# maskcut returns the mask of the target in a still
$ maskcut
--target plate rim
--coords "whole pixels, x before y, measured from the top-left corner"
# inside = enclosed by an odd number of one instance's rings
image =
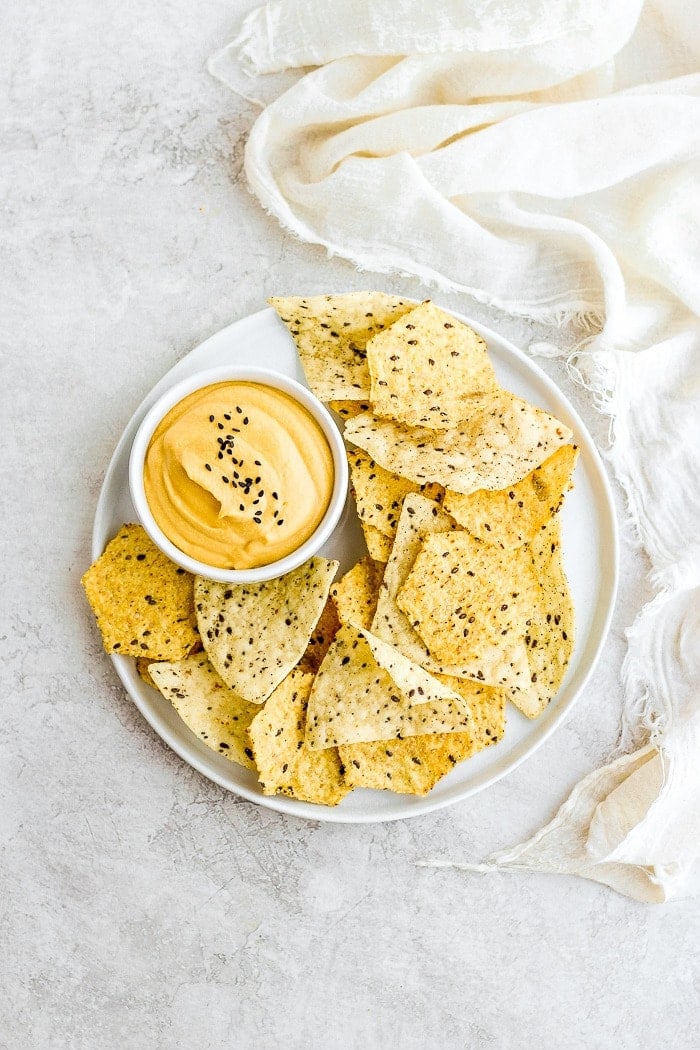
[[[128,657],[108,654],[129,697],[154,732],[185,762],[203,776],[228,791],[264,808],[302,819],[341,824],[366,824],[390,822],[420,816],[443,809],[463,801],[505,778],[536,752],[563,723],[578,702],[598,663],[609,632],[615,608],[619,582],[619,530],[612,487],[600,453],[583,420],[562,390],[527,354],[495,330],[455,310],[445,308],[447,312],[468,325],[489,344],[491,340],[509,353],[557,399],[563,400],[576,429],[577,443],[585,445],[606,512],[605,533],[611,542],[611,549],[607,551],[612,577],[606,579],[607,606],[594,651],[573,694],[531,741],[512,757],[504,769],[496,769],[482,780],[444,798],[412,797],[411,809],[401,810],[401,802],[406,796],[396,793],[394,806],[386,811],[359,814],[336,807],[327,807],[282,796],[266,796],[241,784],[234,785],[192,751],[186,740],[179,737],[138,694],[132,692],[128,670],[132,665]],[[102,524],[105,519],[109,493],[115,475],[141,420],[158,397],[180,379],[187,361],[194,353],[203,351],[229,331],[245,325],[255,325],[276,312],[273,307],[266,307],[233,321],[194,346],[175,363],[146,394],[129,419],[111,456],[98,496],[91,537],[91,555],[93,562],[104,550]],[[421,301],[402,295],[404,301],[417,303]]]

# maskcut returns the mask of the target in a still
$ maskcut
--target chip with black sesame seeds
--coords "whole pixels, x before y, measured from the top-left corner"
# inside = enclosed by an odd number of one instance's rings
[[[507,689],[514,704],[530,719],[538,716],[560,687],[573,647],[573,607],[561,562],[559,521],[554,517],[538,532],[530,543],[506,552],[460,530],[425,536],[411,569],[396,594],[396,602],[428,649],[431,658],[447,663],[459,661],[470,677]]]
[[[517,582],[528,574],[529,557],[524,547],[506,552],[477,540],[464,530],[456,530],[425,536],[412,566],[396,597],[396,604],[409,620],[435,660],[448,665],[458,665],[472,678],[482,677],[488,684],[524,689],[529,681],[527,650],[524,640],[525,624],[529,610],[525,594]]]
[[[245,767],[254,769],[255,765],[246,752],[249,742],[246,730],[261,708],[244,700],[224,683],[205,654],[197,654],[175,662],[156,662],[150,664],[149,671],[155,687],[170,701],[184,723],[205,745],[228,759]]]
[[[352,623],[370,630],[376,610],[380,587],[385,567],[384,563],[367,556],[357,563],[338,581],[331,587],[331,597],[335,605],[341,623]]]
[[[145,683],[153,688],[156,688],[155,684],[150,674],[149,668],[153,660],[147,657],[136,657],[136,670],[140,677]]]
[[[472,718],[469,706],[463,698],[367,631],[349,624],[341,627],[314,680],[308,706],[306,743],[314,750],[347,744],[428,734],[471,731]]]
[[[307,647],[298,665],[301,670],[315,674],[334,639],[341,624],[338,615],[336,604],[332,597],[329,597],[308,641]]]
[[[536,717],[550,702],[561,686],[573,651],[575,636],[575,617],[573,604],[561,556],[561,524],[558,518],[553,518],[541,529],[526,547],[530,557],[530,577],[523,581],[530,595],[531,614],[528,618],[526,639],[529,666],[533,688],[536,692],[538,704],[536,712],[528,717]]]
[[[365,349],[368,339],[413,308],[414,304],[379,292],[356,292],[340,295],[307,297],[275,297],[268,300],[289,330],[296,344],[308,384],[317,397],[324,401],[341,400],[361,401],[369,395],[369,375],[366,362]]]
[[[374,526],[366,522],[360,522],[369,556],[376,561],[385,562],[388,560],[392,547],[392,542],[391,538],[386,536]]]
[[[456,528],[454,521],[441,509],[437,503],[418,494],[408,494],[404,501],[395,539],[385,570],[372,627],[373,632],[394,646],[415,662],[436,673],[463,673],[462,666],[447,666],[432,658],[425,645],[406,616],[396,604],[396,597],[408,574],[421,547],[422,540],[425,535],[450,531]]]
[[[443,506],[457,522],[474,535],[485,542],[507,549],[512,549],[532,540],[536,533],[561,509],[566,492],[573,486],[572,476],[578,456],[577,447],[569,444],[561,447],[540,466],[512,486],[497,491],[478,490],[468,495],[446,491]]]
[[[444,492],[442,486],[429,483],[422,486],[407,479],[391,473],[380,466],[362,449],[351,449],[347,454],[350,471],[351,486],[357,508],[358,516],[363,526],[368,525],[376,529],[391,540],[394,538],[404,498],[409,493],[421,492],[428,498],[440,500]]]
[[[368,742],[341,746],[338,751],[346,769],[347,782],[354,787],[362,787],[416,795],[425,795],[458,764],[501,739],[505,729],[505,692],[464,679],[449,679],[445,677],[440,679],[456,692],[461,693],[468,702],[473,718],[473,726],[469,732],[425,735],[389,741]]]
[[[263,703],[302,657],[323,610],[339,562],[313,557],[291,572],[263,583],[240,585],[216,583],[197,576],[195,582],[195,596],[198,622],[204,645],[211,661],[226,683],[240,695],[254,703]],[[231,634],[218,630],[219,624],[231,628]]]
[[[475,751],[472,734],[455,732],[447,734],[436,734],[392,740],[388,750],[386,741],[367,742],[340,746],[339,752],[346,769],[347,780],[353,788],[367,788],[421,796],[427,794],[439,780],[450,772],[458,762],[470,757]]]
[[[274,691],[249,726],[248,734],[262,789],[265,795],[279,794],[309,802],[330,806],[336,806],[351,789],[336,747],[314,752],[305,744],[305,736],[308,699],[314,676],[298,669],[293,671]]]
[[[366,400],[361,401],[343,400],[329,400],[328,407],[344,421],[354,417],[364,412],[370,411],[370,403]]]
[[[469,416],[471,398],[500,390],[484,340],[465,324],[453,318],[431,302],[426,301],[369,340],[367,347],[367,358],[371,379],[370,399],[375,413],[413,426],[425,426],[435,430],[449,429]]]
[[[199,643],[193,599],[193,576],[181,571],[152,542],[141,525],[125,524],[108,544],[104,552],[82,577],[82,583],[96,618],[106,651],[126,656],[147,657],[152,660],[182,659]]]
[[[439,431],[426,427],[414,427],[370,413],[361,414],[346,423],[344,433],[347,442],[364,450],[386,470],[419,484],[434,481],[455,492],[470,493],[478,489],[500,490],[522,479],[572,437],[571,430],[553,416],[506,391],[472,397],[468,417],[450,429]]]

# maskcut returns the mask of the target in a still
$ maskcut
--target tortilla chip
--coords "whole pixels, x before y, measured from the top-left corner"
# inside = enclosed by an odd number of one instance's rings
[[[572,486],[572,477],[579,451],[575,445],[565,445],[559,449],[540,466],[510,488],[495,491],[479,490],[467,495],[446,491],[443,506],[457,522],[475,536],[487,543],[509,550],[531,540],[536,534],[561,508],[565,494]]]
[[[328,403],[328,407],[340,417],[344,421],[366,412],[370,411],[370,405],[368,400],[361,401],[339,400],[335,400]]]
[[[426,795],[437,782],[458,764],[485,747],[498,742],[505,729],[505,695],[502,691],[470,681],[442,678],[443,682],[465,695],[474,716],[473,732],[427,735],[402,739],[347,745],[339,748],[340,756],[346,768],[346,780],[354,787],[363,787],[419,795]]]
[[[375,614],[379,590],[385,567],[384,563],[376,561],[369,556],[362,559],[337,582],[331,587],[331,596],[335,605],[339,619],[342,624],[354,623],[358,626],[369,629]]]
[[[314,681],[309,701],[307,719],[306,742],[314,750],[350,743],[456,731],[471,731],[472,719],[467,702],[388,646],[382,649],[371,635],[348,625],[341,628]],[[391,669],[380,666],[374,655],[382,657]]]
[[[393,541],[404,497],[411,492],[421,492],[428,498],[439,500],[445,492],[441,486],[428,483],[421,486],[397,475],[392,474],[381,467],[362,449],[353,449],[348,452],[352,489],[361,523],[366,523],[374,528]]]
[[[355,624],[350,624],[358,629],[370,647],[373,656],[379,667],[388,672],[392,680],[406,698],[417,704],[434,704],[444,700],[459,701],[458,694],[438,677],[432,675],[422,667],[412,661],[390,644],[376,636],[370,631]],[[461,707],[469,708],[466,701]]]
[[[427,735],[405,739],[387,740],[347,745],[339,747],[340,758],[346,770],[346,778],[353,788],[361,787],[417,795],[425,795],[448,773],[461,761],[471,756],[474,751],[474,745],[471,733],[455,733]]]
[[[488,394],[500,390],[484,341],[469,327],[428,301],[418,307],[369,340],[367,347],[367,361],[371,377],[370,397],[375,414],[414,426],[424,426],[436,430],[451,429],[470,416],[469,399],[476,395]]]
[[[361,522],[362,529],[369,555],[373,560],[385,563],[388,559],[392,548],[392,540],[388,537],[382,534],[378,529],[371,525]]]
[[[311,751],[304,741],[308,699],[313,681],[313,675],[295,669],[276,689],[250,724],[249,735],[262,789],[265,795],[283,794],[301,800],[331,806],[337,805],[351,789],[345,780],[343,767],[337,749],[331,748],[321,751]]]
[[[158,662],[150,664],[150,673],[156,687],[171,702],[186,725],[209,747],[223,756],[248,768],[255,768],[247,735],[248,726],[261,708],[244,700],[226,685],[204,654],[197,654],[176,662]]]
[[[195,605],[202,641],[211,662],[229,687],[252,703],[263,703],[302,657],[323,610],[338,562],[314,556],[285,576],[254,585],[237,585],[213,582],[198,576],[195,580]]]
[[[375,634],[391,644],[412,660],[438,676],[445,674],[457,678],[477,678],[479,668],[461,650],[456,663],[438,659],[397,604],[397,596],[404,584],[422,547],[423,538],[432,534],[438,535],[456,530],[455,522],[436,503],[418,495],[406,497],[395,540],[382,583],[372,629]],[[535,702],[533,687],[518,684],[507,688],[519,705],[532,706]],[[523,678],[525,665],[521,654],[519,666]]]
[[[136,669],[138,674],[145,683],[153,688],[158,688],[150,674],[149,667],[154,661],[149,658],[138,657],[136,660]]]
[[[509,552],[483,543],[468,533],[459,531],[427,537],[395,601],[427,646],[433,659],[445,664],[457,663],[477,680],[507,686],[512,701],[527,717],[536,718],[560,688],[573,648],[573,607],[561,562],[559,522],[555,518],[538,531],[532,542]]]
[[[557,693],[563,681],[574,646],[574,609],[561,559],[561,525],[558,519],[553,519],[542,528],[526,548],[530,555],[530,575],[532,594],[532,607],[526,623],[525,642],[527,649],[532,688],[536,695],[536,703],[531,702],[527,708],[518,703],[519,696],[512,699],[529,718],[537,717]]]
[[[178,660],[187,655],[198,640],[193,599],[193,577],[168,559],[152,542],[140,525],[128,524],[122,526],[117,535],[107,546],[104,552],[82,577],[82,583],[98,624],[106,652],[160,660]]]
[[[528,607],[521,580],[528,577],[529,556],[522,547],[508,553],[483,543],[463,530],[425,536],[412,568],[396,597],[396,603],[427,646],[433,658],[446,665],[461,665],[474,678],[492,685],[506,685],[523,689],[529,681],[527,654],[524,638]]]
[[[467,494],[478,489],[503,489],[522,479],[571,438],[571,430],[554,417],[507,392],[472,398],[469,403],[470,415],[455,428],[438,432],[426,428],[412,427],[366,413],[348,421],[344,432],[347,440],[368,452],[374,460],[387,470],[418,483],[437,482],[453,491]]]
[[[272,298],[268,301],[286,325],[295,341],[309,386],[317,397],[324,401],[365,399],[369,396],[370,382],[365,349],[368,339],[413,308],[413,304],[380,292],[357,292],[340,295],[319,296],[307,298],[292,297]]]
[[[474,719],[472,730],[474,741],[474,753],[499,742],[504,737],[506,718],[506,699],[510,697],[508,690],[490,686],[468,679],[442,675],[437,678],[449,688],[462,696],[469,706]]]
[[[306,649],[299,664],[299,669],[305,672],[316,673],[341,624],[333,597],[329,597],[310,638]]]
[[[464,668],[445,665],[432,657],[427,647],[396,603],[396,598],[410,571],[422,544],[422,539],[425,534],[448,532],[456,528],[454,521],[440,507],[436,502],[416,494],[410,494],[405,499],[395,539],[385,571],[379,594],[376,613],[371,628],[374,634],[391,644],[414,662],[435,673],[449,673],[454,675],[464,672]]]
[[[138,674],[145,683],[155,689],[157,687],[151,676],[149,671],[150,665],[154,662],[152,658],[146,657],[136,657],[136,669]],[[203,651],[203,647],[198,633],[197,639],[187,655],[192,656]]]

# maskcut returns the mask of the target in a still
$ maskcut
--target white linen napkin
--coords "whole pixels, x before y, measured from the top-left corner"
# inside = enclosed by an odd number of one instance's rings
[[[645,745],[582,780],[551,823],[528,842],[493,857],[487,866],[578,873],[642,900],[664,900],[679,892],[700,838],[699,712],[700,490],[698,479],[700,370],[700,196],[698,189],[700,82],[695,12],[684,0],[532,0],[436,0],[279,0],[251,12],[234,41],[211,60],[210,69],[240,93],[258,92],[262,74],[276,74],[266,97],[286,87],[264,110],[252,129],[245,157],[249,184],[265,208],[292,232],[373,271],[415,274],[428,283],[469,293],[481,301],[552,326],[552,342],[531,350],[556,354],[557,328],[572,321],[581,328],[581,342],[568,364],[612,422],[610,461],[626,493],[631,522],[652,563],[657,596],[631,628],[623,681],[630,732],[626,742]]]

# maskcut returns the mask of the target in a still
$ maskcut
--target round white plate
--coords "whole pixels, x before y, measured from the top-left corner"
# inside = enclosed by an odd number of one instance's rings
[[[538,748],[564,718],[586,684],[601,651],[612,615],[617,583],[618,559],[617,530],[610,487],[597,451],[579,416],[555,385],[525,355],[494,332],[462,316],[486,341],[499,379],[506,388],[556,415],[570,426],[581,451],[575,475],[575,488],[568,494],[562,513],[564,565],[572,592],[576,617],[576,645],[562,688],[537,721],[528,720],[509,704],[504,740],[456,767],[424,798],[363,789],[352,792],[334,809],[280,797],[264,797],[253,773],[233,763],[206,747],[183,723],[170,703],[137,675],[134,659],[116,655],[111,657],[127,691],[149,724],[181,758],[214,782],[254,802],[279,811],[317,820],[354,823],[392,820],[421,814],[458,802],[504,776]],[[139,406],[120,439],[107,472],[98,503],[93,533],[92,556],[97,559],[122,523],[137,520],[129,495],[128,466],[130,447],[138,425],[148,409],[167,388],[193,372],[230,363],[261,366],[280,371],[305,384],[303,372],[291,337],[273,309],[266,309],[230,325],[194,349],[164,376]],[[334,535],[320,553],[340,561],[339,576],[367,552],[351,497]]]

